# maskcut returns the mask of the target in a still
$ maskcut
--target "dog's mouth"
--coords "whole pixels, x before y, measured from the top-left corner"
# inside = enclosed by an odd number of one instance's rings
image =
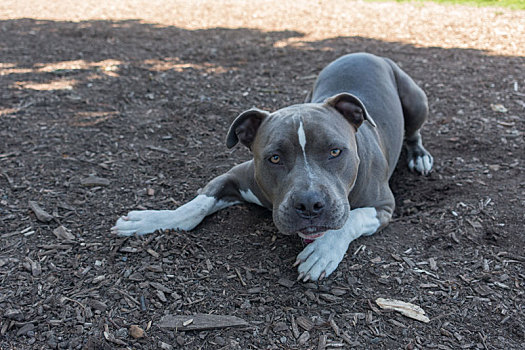
[[[299,229],[297,233],[306,243],[310,243],[324,235],[328,229],[328,228],[324,227],[320,227],[315,226],[311,227],[307,227],[300,230]]]

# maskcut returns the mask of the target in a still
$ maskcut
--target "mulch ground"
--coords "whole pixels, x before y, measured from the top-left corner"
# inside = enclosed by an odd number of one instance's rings
[[[339,2],[235,1],[122,1],[117,4],[86,1],[79,5],[64,1],[7,1],[0,3],[0,281],[0,349],[175,349],[332,349],[523,349],[525,345],[524,131],[525,127],[525,12],[503,10],[388,3]],[[239,113],[253,106],[270,110],[301,102],[322,67],[344,53],[365,51],[392,58],[422,86],[429,96],[431,118],[423,130],[425,144],[435,158],[435,170],[428,178],[409,173],[403,155],[391,181],[397,205],[393,222],[380,233],[354,241],[336,273],[320,283],[299,283],[293,262],[303,246],[299,238],[279,235],[267,211],[252,204],[231,207],[209,217],[192,232],[160,232],[142,237],[119,238],[108,231],[118,217],[132,209],[172,209],[192,198],[207,181],[251,156],[241,146],[228,152],[223,141],[230,122]],[[393,298],[421,306],[430,320],[427,324],[378,307],[376,298]],[[211,320],[216,329],[206,329],[201,315],[237,316],[240,326],[225,327],[232,319]],[[167,321],[172,315],[180,318],[176,327]]]

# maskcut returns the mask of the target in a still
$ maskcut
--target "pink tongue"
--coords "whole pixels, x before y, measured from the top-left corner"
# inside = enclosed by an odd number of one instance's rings
[[[303,241],[305,244],[309,244],[313,242],[314,242],[314,240],[308,239],[304,239],[303,237]]]

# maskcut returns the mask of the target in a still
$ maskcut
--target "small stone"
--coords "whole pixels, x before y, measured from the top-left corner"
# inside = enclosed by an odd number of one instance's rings
[[[490,106],[493,111],[501,113],[505,113],[509,110],[503,105],[501,104],[491,104]]]
[[[144,330],[137,325],[131,325],[129,328],[129,332],[131,336],[135,339],[143,338],[145,333]]]

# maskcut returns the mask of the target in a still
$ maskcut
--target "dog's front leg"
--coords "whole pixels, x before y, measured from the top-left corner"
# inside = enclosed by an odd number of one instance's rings
[[[328,276],[334,271],[342,260],[351,242],[361,236],[373,234],[380,228],[386,225],[391,217],[390,213],[386,211],[372,207],[365,207],[351,210],[347,220],[341,229],[328,231],[322,236],[306,246],[302,252],[298,255],[295,266],[299,265],[298,269],[299,275],[298,280],[306,281],[311,280],[315,281]]]
[[[253,173],[253,166],[250,161],[233,168],[228,172],[211,180],[196,198],[174,210],[146,210],[132,211],[118,219],[115,226],[111,228],[112,233],[122,236],[141,235],[151,233],[157,230],[179,230],[188,231],[193,229],[207,216],[219,210],[243,201],[252,202],[263,206],[258,190],[254,188]]]

